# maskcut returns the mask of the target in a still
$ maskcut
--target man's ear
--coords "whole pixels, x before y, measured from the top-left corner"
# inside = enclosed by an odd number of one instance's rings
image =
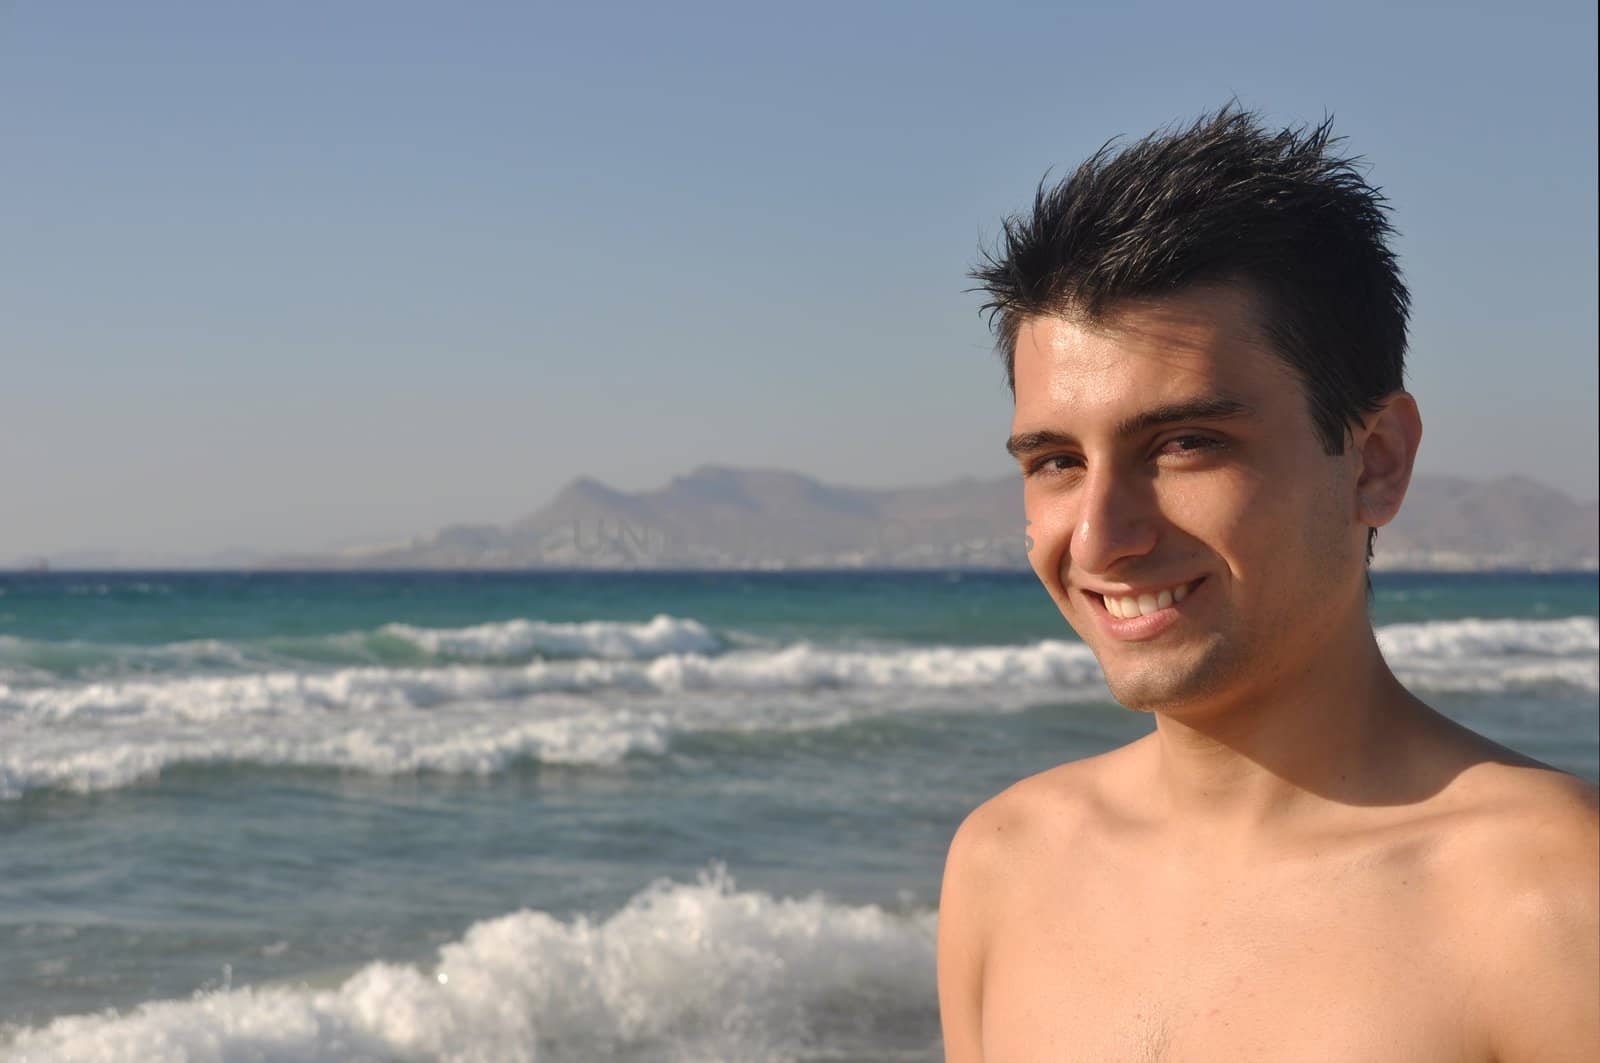
[[[1406,391],[1398,390],[1385,397],[1376,412],[1366,416],[1363,426],[1356,431],[1354,440],[1360,459],[1360,471],[1357,483],[1357,512],[1360,523],[1374,528],[1386,525],[1397,515],[1409,485],[1422,433],[1422,423],[1415,399]]]

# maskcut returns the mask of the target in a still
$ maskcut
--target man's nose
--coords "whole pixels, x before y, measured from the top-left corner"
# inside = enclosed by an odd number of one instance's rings
[[[1111,572],[1120,561],[1150,553],[1156,545],[1159,521],[1151,483],[1103,469],[1091,473],[1081,486],[1077,521],[1071,543],[1071,554],[1074,567],[1090,573],[1103,574]]]

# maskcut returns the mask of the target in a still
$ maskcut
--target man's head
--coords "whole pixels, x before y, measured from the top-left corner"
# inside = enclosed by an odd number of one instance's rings
[[[1353,160],[1333,155],[1330,121],[1309,130],[1264,131],[1250,113],[1228,108],[1181,131],[1152,135],[1114,154],[1107,145],[1052,189],[1040,184],[1031,213],[1006,219],[1000,249],[972,274],[990,298],[987,304],[1013,391],[1015,346],[1021,324],[1033,317],[1054,316],[1094,323],[1125,303],[1215,283],[1240,283],[1258,293],[1264,331],[1278,354],[1299,375],[1328,454],[1343,450],[1349,426],[1402,386],[1409,296],[1386,238],[1392,233],[1382,195],[1356,171]]]
[[[1040,192],[1032,216],[1008,220],[1004,247],[977,274],[989,293],[1016,403],[1010,448],[1023,468],[1033,567],[1065,616],[1097,653],[1115,695],[1129,706],[1175,711],[1251,697],[1288,676],[1305,674],[1366,628],[1364,598],[1367,529],[1391,520],[1403,497],[1421,430],[1414,402],[1400,389],[1407,296],[1383,239],[1389,228],[1378,196],[1344,161],[1327,157],[1328,132],[1265,134],[1245,115],[1228,111],[1178,133],[1147,139],[1114,156],[1102,152],[1054,189]]]

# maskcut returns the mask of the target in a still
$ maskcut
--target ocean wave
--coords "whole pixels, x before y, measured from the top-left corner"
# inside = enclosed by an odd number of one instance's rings
[[[876,906],[845,906],[817,896],[791,900],[737,889],[724,872],[715,868],[692,883],[656,882],[603,921],[562,920],[528,909],[471,926],[460,940],[442,948],[433,967],[371,963],[333,989],[275,986],[212,991],[189,999],[146,1003],[126,1012],[59,1018],[42,1027],[10,1030],[0,1036],[0,1057],[13,1063],[68,1059],[89,1063],[218,1063],[424,1059],[458,1063],[716,1060],[794,1061],[849,1058],[938,1059],[934,972],[934,912],[895,913]]]
[[[603,766],[666,752],[677,736],[709,732],[785,732],[834,728],[889,715],[953,711],[1012,711],[1033,705],[1109,698],[1089,648],[1078,642],[1050,641],[1015,646],[842,649],[800,643],[778,648],[732,649],[716,654],[670,652],[647,658],[538,659],[518,666],[368,667],[47,683],[0,683],[0,800],[47,788],[89,792],[124,786],[175,765],[253,763],[395,774],[420,771],[491,774],[519,761]],[[1386,626],[1377,637],[1396,675],[1417,691],[1513,696],[1593,694],[1600,686],[1600,630],[1592,617],[1559,620],[1463,620]]]
[[[893,713],[1018,708],[1041,701],[1104,697],[1104,688],[1091,653],[1079,643],[1044,643],[1024,647],[940,648],[883,652],[829,650],[801,644],[776,651],[739,651],[716,657],[673,655],[646,662],[594,660],[536,662],[519,668],[345,669],[321,674],[289,673],[0,688],[0,799],[47,787],[85,792],[119,787],[180,763],[255,763],[352,769],[385,774],[419,771],[489,774],[521,759],[545,763],[610,765],[630,755],[662,754],[675,735],[711,731],[789,731],[828,728]]]
[[[152,674],[220,674],[342,664],[422,665],[438,663],[519,663],[548,658],[645,659],[674,654],[715,654],[742,638],[736,633],[725,639],[697,620],[660,614],[647,621],[594,621],[563,622],[517,619],[452,628],[433,628],[393,622],[375,629],[310,636],[276,636],[245,640],[198,639],[160,644],[124,644],[68,640],[41,640],[0,634],[0,680],[49,679],[107,679]]]
[[[255,669],[277,662],[247,647],[217,639],[198,639],[151,645],[108,644],[79,640],[40,640],[0,634],[0,683],[41,683],[62,679],[207,672],[232,672]]]
[[[209,638],[150,645],[31,639],[0,634],[0,682],[16,687],[72,680],[110,681],[148,676],[198,677],[295,671],[313,674],[342,666],[412,668],[457,664],[553,664],[546,676],[560,675],[560,662],[612,661],[637,662],[668,661],[665,672],[679,667],[677,663],[753,649],[809,655],[811,643],[798,643],[785,648],[740,631],[716,631],[697,619],[660,614],[647,621],[553,621],[516,619],[456,627],[427,627],[395,622],[371,629],[310,636],[273,636],[237,641]],[[1566,665],[1600,654],[1596,617],[1577,616],[1559,619],[1459,619],[1385,625],[1377,630],[1378,641],[1390,663],[1401,669],[1415,665],[1425,676],[1438,665],[1467,662],[1488,673],[1503,663],[1518,668],[1543,661],[1567,662],[1552,672],[1554,682],[1566,684],[1577,672]],[[854,652],[870,671],[869,655],[908,652],[940,653],[956,647],[858,643],[826,652]],[[656,679],[625,667],[609,672],[620,686],[656,685]],[[606,680],[591,672],[570,682],[583,689]],[[731,671],[748,672],[748,657]],[[1593,690],[1593,683],[1579,680],[1578,686]]]
[[[700,654],[670,654],[647,661],[588,659],[534,662],[518,668],[456,666],[418,669],[352,668],[321,672],[284,671],[234,676],[198,676],[94,682],[45,686],[0,686],[0,723],[59,724],[68,722],[219,721],[247,716],[267,717],[332,712],[371,714],[391,709],[425,708],[466,701],[518,699],[545,693],[606,693],[667,694],[694,691],[811,691],[862,688],[932,689],[1005,686],[1072,687],[1098,682],[1099,670],[1088,648],[1078,643],[1048,641],[1024,646],[906,648],[874,651],[833,649],[802,643],[775,650],[744,650],[711,657]]]
[[[668,654],[715,653],[723,647],[722,641],[699,621],[662,614],[644,623],[607,621],[555,622],[520,619],[456,628],[428,628],[396,623],[384,626],[379,633],[411,643],[432,657],[448,660],[492,661],[524,661],[535,655],[568,657],[651,658]]]
[[[1592,616],[1548,620],[1468,619],[1386,625],[1376,632],[1379,647],[1399,678],[1418,691],[1489,693],[1551,690],[1600,691],[1600,623]]]
[[[1575,616],[1570,618],[1529,620],[1509,619],[1459,619],[1385,625],[1376,632],[1384,653],[1408,657],[1422,656],[1447,659],[1476,658],[1511,655],[1578,656],[1600,652],[1600,622],[1595,617]]]

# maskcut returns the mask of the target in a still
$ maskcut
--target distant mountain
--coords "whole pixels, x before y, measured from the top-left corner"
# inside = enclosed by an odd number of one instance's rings
[[[1376,562],[1390,568],[1594,568],[1600,548],[1600,508],[1595,501],[1579,503],[1566,494],[1525,477],[1513,476],[1479,482],[1451,476],[1416,476],[1398,517],[1390,527],[1380,530]]]
[[[984,481],[967,479],[932,487],[880,490],[833,486],[791,471],[705,465],[653,491],[623,493],[586,476],[573,481],[540,508],[509,525],[454,525],[406,543],[346,550],[333,555],[278,557],[272,567],[452,568],[461,567],[691,568],[1022,567],[1020,491],[1016,480]]]
[[[277,558],[269,567],[344,568],[742,568],[973,567],[1024,568],[1021,493],[1018,479],[962,479],[939,485],[894,489],[866,489],[831,485],[792,471],[704,465],[654,490],[624,493],[586,476],[572,481],[543,506],[509,525],[455,525],[405,543],[353,548],[335,554]],[[1597,508],[1520,476],[1484,481],[1417,476],[1399,520],[1380,532],[1376,565],[1385,568],[1594,568],[1597,554]]]

